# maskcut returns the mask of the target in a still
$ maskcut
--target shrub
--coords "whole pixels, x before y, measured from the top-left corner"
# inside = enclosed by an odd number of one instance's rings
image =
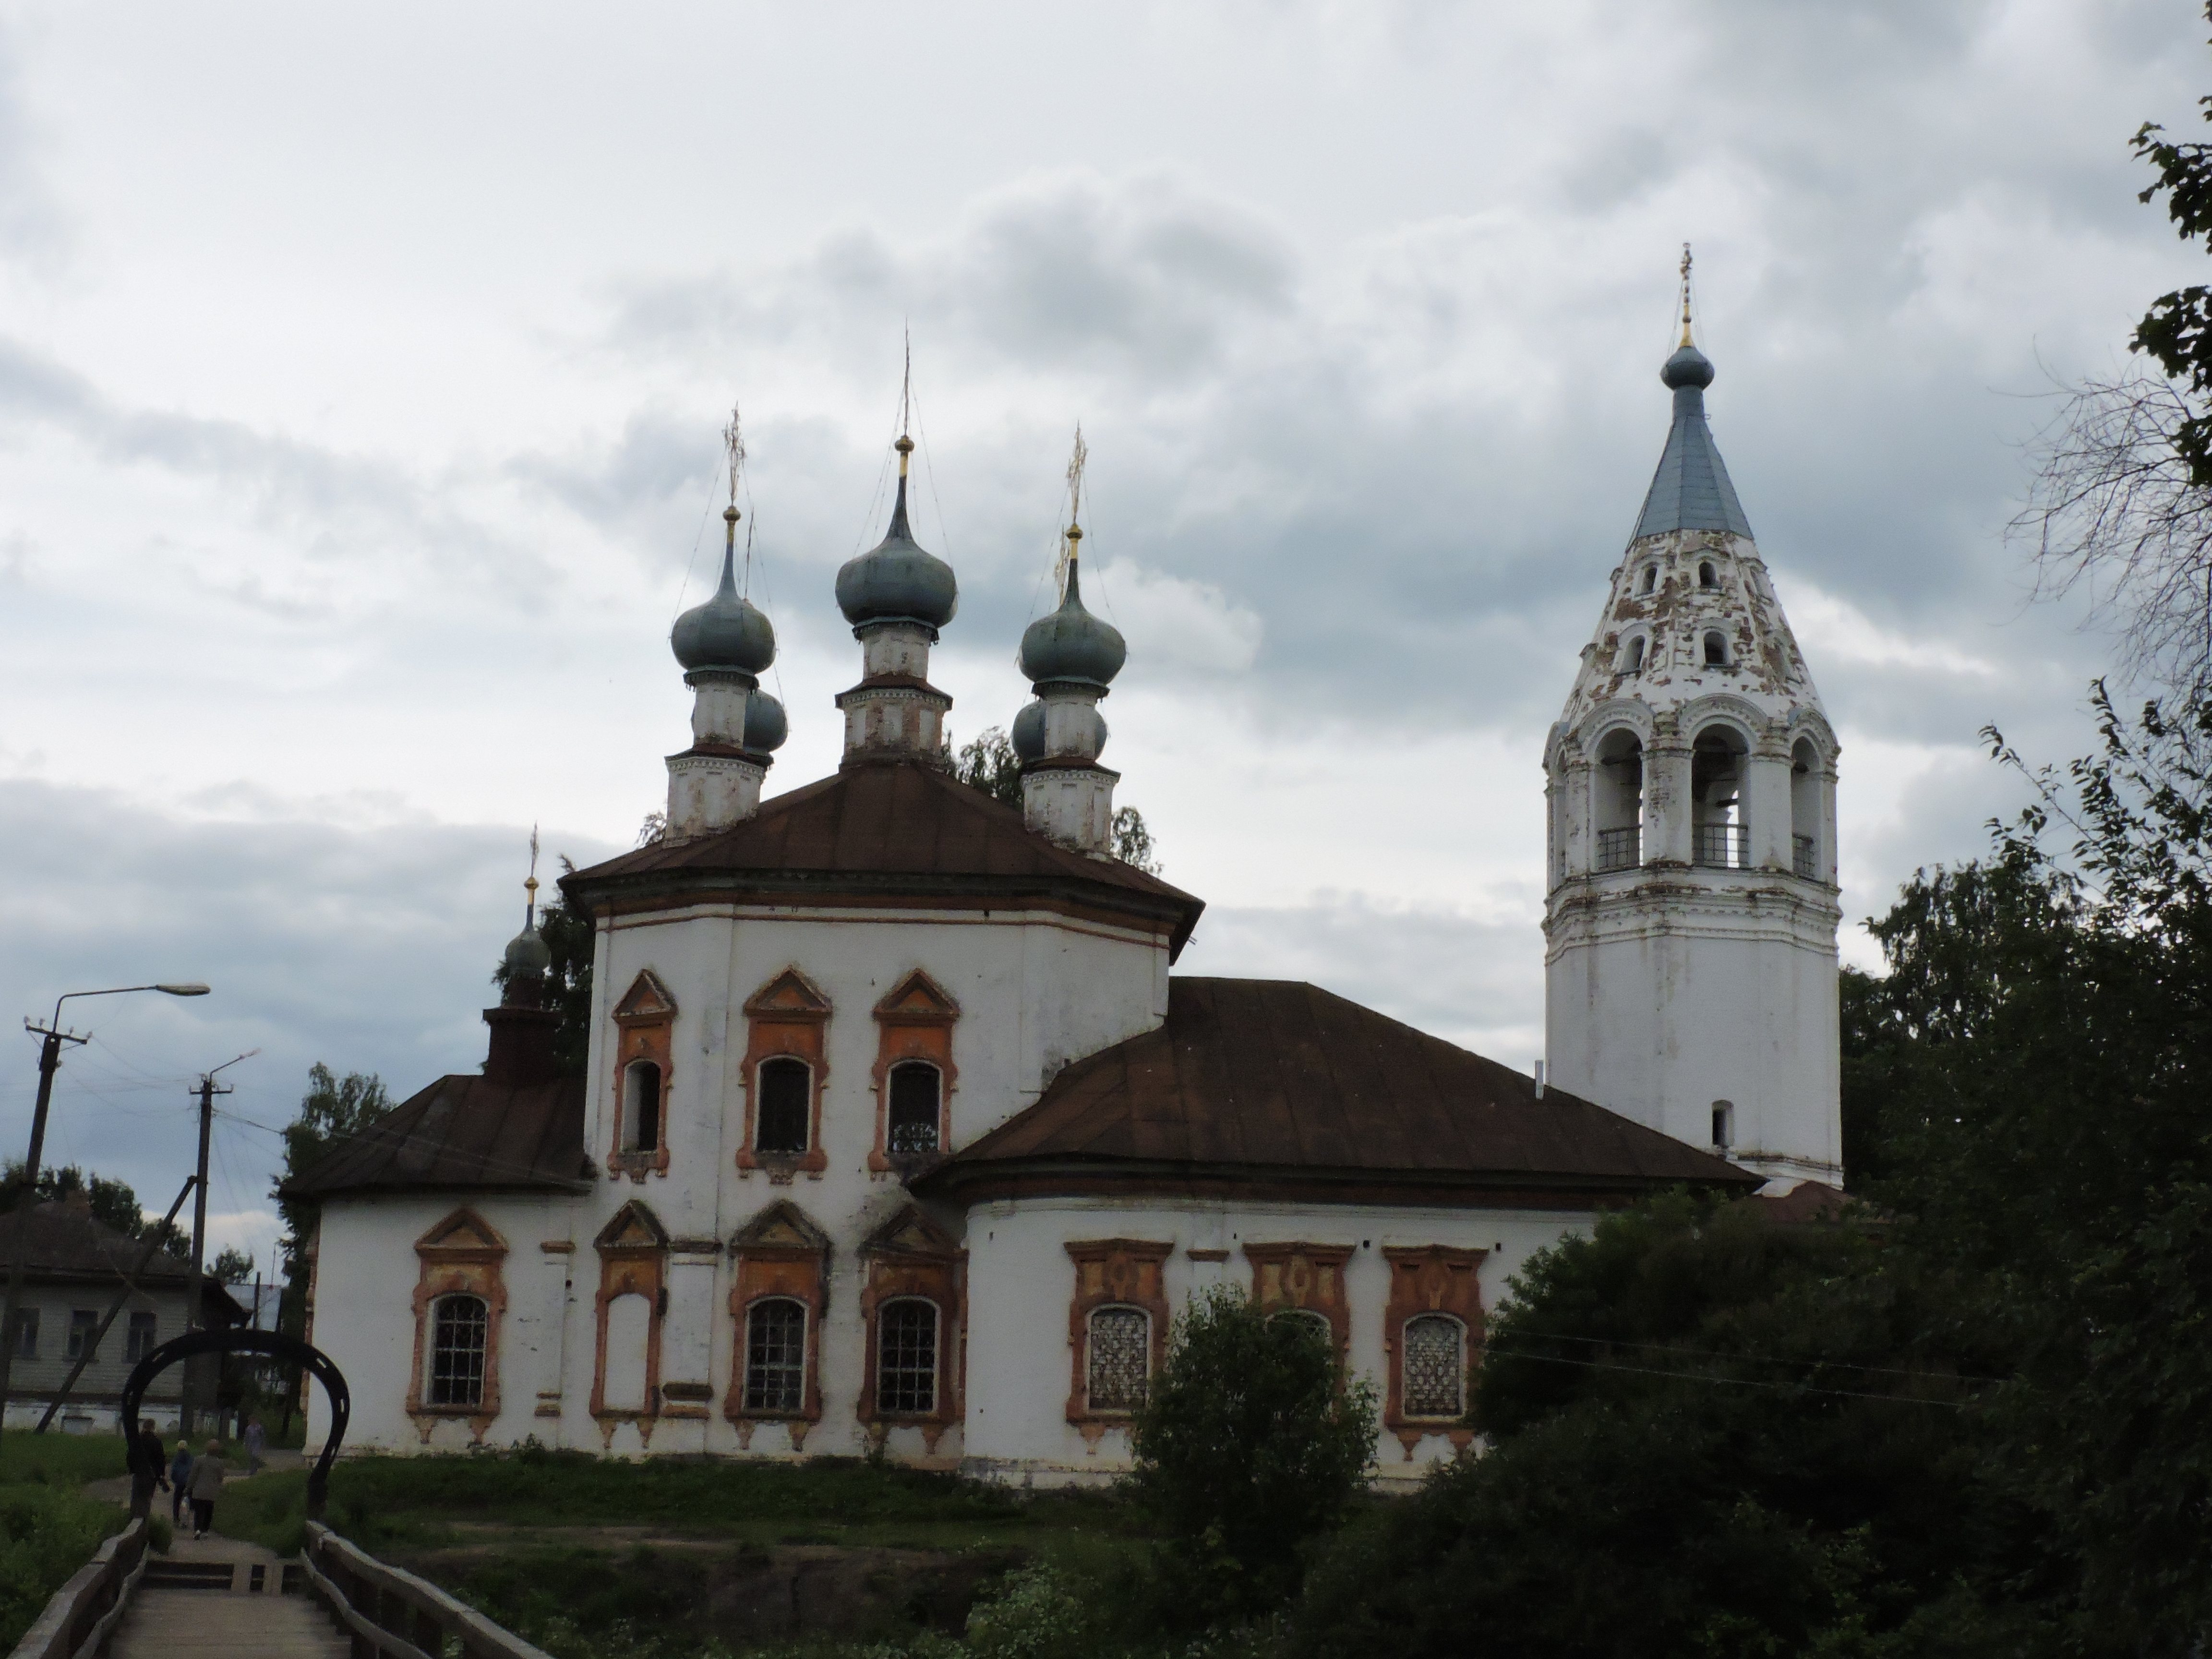
[[[1167,1359],[1133,1425],[1130,1491],[1158,1519],[1167,1537],[1155,1551],[1153,1579],[1164,1625],[1182,1628],[1260,1615],[1287,1601],[1299,1587],[1305,1547],[1344,1519],[1373,1459],[1376,1412],[1371,1384],[1344,1377],[1326,1336],[1309,1321],[1270,1317],[1232,1289],[1218,1288],[1192,1300],[1174,1327]]]

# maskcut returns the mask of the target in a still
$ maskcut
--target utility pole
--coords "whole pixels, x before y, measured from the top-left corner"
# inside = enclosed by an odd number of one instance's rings
[[[203,1328],[205,1228],[208,1180],[214,1096],[233,1092],[228,1087],[216,1085],[213,1072],[202,1075],[198,1090],[199,1099],[198,1145],[186,1321],[187,1331]],[[213,1357],[202,1355],[188,1358],[180,1409],[180,1434],[188,1440],[194,1433],[197,1402],[205,1379],[205,1368]]]
[[[16,1327],[22,1279],[27,1263],[31,1223],[37,1203],[37,1184],[54,1077],[60,1066],[63,1043],[86,1044],[91,1038],[64,1030],[60,1024],[62,1004],[75,998],[154,991],[180,997],[207,995],[210,988],[204,983],[153,984],[66,994],[57,1000],[52,1018],[42,1025],[27,1018],[25,1030],[42,1036],[40,1075],[30,1143],[15,1216],[4,1304],[0,1304],[0,1419],[3,1419],[12,1364],[18,1338]]]

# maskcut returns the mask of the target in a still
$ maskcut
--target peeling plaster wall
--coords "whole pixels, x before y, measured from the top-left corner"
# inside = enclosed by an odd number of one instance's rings
[[[965,1473],[1045,1485],[1104,1481],[1127,1468],[1127,1431],[1109,1428],[1092,1448],[1066,1416],[1072,1373],[1070,1316],[1077,1275],[1066,1243],[1109,1237],[1175,1244],[1164,1275],[1170,1309],[1179,1313],[1193,1292],[1224,1283],[1250,1291],[1254,1268],[1241,1249],[1244,1243],[1299,1243],[1352,1247],[1344,1271],[1351,1320],[1350,1370],[1386,1387],[1383,1322],[1389,1279],[1385,1248],[1439,1245],[1488,1252],[1479,1270],[1483,1310],[1492,1313],[1505,1297],[1507,1282],[1530,1254],[1589,1228],[1589,1214],[1571,1211],[1072,1199],[998,1200],[975,1205],[968,1216],[971,1282],[990,1289],[972,1299]],[[1422,1438],[1412,1460],[1394,1434],[1379,1431],[1375,1455],[1383,1480],[1418,1478],[1454,1449],[1442,1433]],[[1227,1251],[1226,1261],[1193,1261],[1190,1249]]]

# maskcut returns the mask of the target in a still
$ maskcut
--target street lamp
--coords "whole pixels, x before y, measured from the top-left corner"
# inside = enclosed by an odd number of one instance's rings
[[[0,1311],[0,1423],[3,1423],[12,1361],[17,1340],[16,1320],[21,1279],[27,1259],[31,1212],[36,1202],[36,1189],[53,1081],[64,1042],[85,1043],[89,1037],[65,1031],[60,1025],[61,1005],[72,999],[150,991],[181,997],[209,995],[210,988],[199,982],[166,982],[66,994],[57,1000],[53,1016],[43,1027],[27,1018],[24,1028],[42,1036],[38,1091],[10,1257],[4,1306]]]

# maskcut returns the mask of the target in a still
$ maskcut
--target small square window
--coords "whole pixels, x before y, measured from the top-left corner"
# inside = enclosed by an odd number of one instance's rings
[[[90,1310],[73,1310],[71,1315],[67,1346],[67,1357],[72,1360],[87,1358],[91,1353],[94,1339],[100,1322],[99,1312]]]
[[[132,1312],[130,1316],[126,1341],[126,1360],[134,1364],[146,1358],[158,1345],[158,1320],[155,1312],[146,1310]]]

